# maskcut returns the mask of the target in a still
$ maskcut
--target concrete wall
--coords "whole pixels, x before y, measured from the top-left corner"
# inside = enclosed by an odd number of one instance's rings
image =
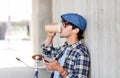
[[[33,45],[33,52],[36,54],[41,53],[40,50],[41,52],[40,48],[40,44],[42,44],[46,37],[46,33],[47,34],[44,30],[45,25],[52,22],[52,1],[48,0],[32,0],[32,18],[31,25],[32,23],[31,32],[32,36],[30,37],[32,37]]]
[[[32,0],[32,19],[31,23],[32,23],[31,31],[33,46],[33,54],[42,54],[42,50],[41,50],[40,46],[46,38],[47,34],[44,30],[46,24],[48,24],[52,22],[52,1],[50,0]],[[41,72],[41,76],[39,77],[45,78],[49,78],[50,72],[45,71],[47,72],[42,71],[44,70],[38,70]]]
[[[119,63],[120,56],[119,58],[120,54],[119,52],[120,50],[120,34],[119,36],[120,30],[120,14],[119,16],[120,11],[119,6],[120,8],[120,1],[118,0],[53,0],[53,20],[55,21],[59,21],[60,19],[60,15],[64,13],[66,13],[73,12],[78,13],[82,15],[87,19],[88,25],[85,35],[85,38],[84,43],[88,46],[91,56],[91,78],[120,78],[120,61]],[[60,43],[59,41],[58,43]]]
[[[115,27],[114,25],[115,29],[115,35],[114,33],[115,37],[115,44],[114,48],[115,58],[116,61],[115,62],[116,68],[115,66],[116,70],[115,68],[116,73],[115,71],[116,75],[116,78],[120,78],[120,61],[117,59],[120,59],[120,51],[119,53],[120,49],[120,8],[118,7],[120,7],[119,3],[120,5],[120,0],[116,0],[115,9]]]

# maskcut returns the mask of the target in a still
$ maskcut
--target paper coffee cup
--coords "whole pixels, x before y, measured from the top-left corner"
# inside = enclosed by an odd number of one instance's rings
[[[58,24],[55,24],[51,25],[46,25],[45,27],[45,31],[48,32],[60,32],[61,28],[60,30],[60,25]]]

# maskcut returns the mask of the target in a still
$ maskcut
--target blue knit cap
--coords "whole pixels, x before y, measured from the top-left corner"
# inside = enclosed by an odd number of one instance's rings
[[[86,27],[86,21],[84,17],[76,13],[69,13],[61,15],[61,18],[68,22],[69,22],[80,28],[80,29],[84,31]]]

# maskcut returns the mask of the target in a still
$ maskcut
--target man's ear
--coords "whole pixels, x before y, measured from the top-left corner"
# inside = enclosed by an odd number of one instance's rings
[[[75,28],[73,31],[73,32],[78,33],[80,31],[79,28]]]

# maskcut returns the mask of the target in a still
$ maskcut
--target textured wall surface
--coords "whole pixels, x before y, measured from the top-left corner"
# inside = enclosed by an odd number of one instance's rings
[[[59,21],[60,19],[60,14],[72,12],[81,14],[82,15],[86,18],[88,23],[87,26],[88,26],[85,34],[85,38],[84,42],[88,47],[90,51],[91,57],[91,78],[120,78],[120,61],[119,63],[120,56],[119,50],[120,51],[120,15],[120,8],[119,10],[120,4],[119,6],[120,2],[119,0],[54,0],[53,3],[53,20],[56,21],[56,19]],[[59,41],[56,43],[60,43]],[[57,16],[58,18],[56,18]]]

